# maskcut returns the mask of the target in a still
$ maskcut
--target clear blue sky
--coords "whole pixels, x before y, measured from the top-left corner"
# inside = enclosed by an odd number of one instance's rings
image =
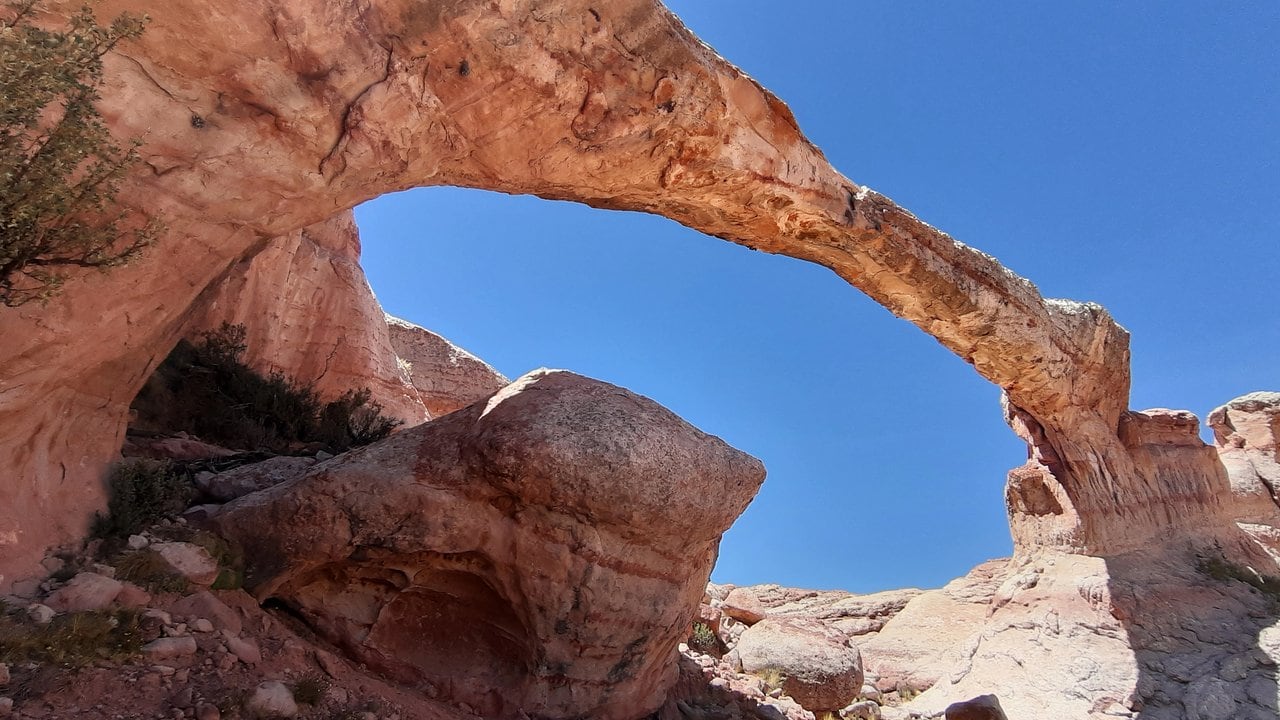
[[[1280,168],[1280,2],[914,2],[679,0],[668,4],[702,38],[789,103],[807,134],[839,169],[1035,281],[1045,295],[1101,302],[1133,333],[1133,407],[1186,407],[1200,414],[1241,393],[1279,388]],[[712,240],[661,218],[457,189],[424,189],[381,198],[357,209],[370,281],[388,311],[438,331],[513,377],[539,366],[567,368],[639,391],[765,462],[770,475],[756,500],[725,538],[715,580],[861,590],[940,585],[980,561],[1012,551],[1001,497],[1005,472],[1025,460],[1025,450],[999,418],[998,391],[924,333],[892,316],[825,269]]]

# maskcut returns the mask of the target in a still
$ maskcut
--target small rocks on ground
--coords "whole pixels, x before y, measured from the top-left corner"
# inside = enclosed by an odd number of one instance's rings
[[[293,697],[292,692],[284,683],[277,681],[265,681],[260,683],[245,703],[245,707],[251,715],[262,717],[269,717],[292,718],[298,714],[299,709]]]

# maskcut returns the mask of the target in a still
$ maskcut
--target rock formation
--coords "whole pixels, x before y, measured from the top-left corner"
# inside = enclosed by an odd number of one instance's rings
[[[701,597],[723,533],[755,494],[765,474],[759,462],[700,432],[655,403],[616,387],[560,371],[537,371],[463,410],[315,466],[305,476],[235,501],[213,518],[220,533],[236,540],[249,552],[248,582],[258,599],[278,598],[299,611],[318,630],[362,661],[407,684],[430,684],[443,696],[467,703],[487,717],[525,712],[534,717],[636,718],[660,706],[674,678],[676,645],[684,638]]]
[[[433,332],[409,322],[387,315],[386,322],[392,346],[396,354],[407,367],[407,372],[420,400],[432,417],[448,414],[496,391],[508,384],[507,378],[483,361]]]
[[[143,378],[183,331],[196,300],[268,239],[285,237],[378,194],[419,185],[462,185],[662,214],[713,236],[826,265],[897,314],[923,328],[1007,392],[1010,419],[1032,447],[1032,460],[1013,477],[1012,519],[1020,548],[1051,546],[1100,553],[1124,552],[1168,532],[1200,532],[1220,526],[1220,478],[1202,468],[1188,469],[1172,494],[1157,467],[1119,437],[1128,391],[1128,336],[1100,307],[1042,299],[1033,285],[838,173],[803,136],[783,103],[706,47],[655,0],[621,0],[602,10],[583,0],[524,1],[495,5],[418,0],[250,2],[224,6],[178,0],[106,0],[98,10],[107,17],[126,9],[151,15],[148,31],[110,56],[103,110],[118,136],[143,136],[146,167],[128,182],[123,198],[141,214],[165,218],[170,234],[141,261],[108,276],[85,274],[51,305],[6,312],[0,318],[0,368],[0,454],[12,461],[14,480],[0,492],[1,573],[10,579],[32,565],[46,545],[77,534],[102,497],[96,486],[102,467],[118,446],[126,407]],[[59,0],[50,6],[62,13],[76,3]]]
[[[413,426],[429,418],[407,373],[402,372],[382,319],[384,315],[359,266],[360,240],[351,212],[342,212],[328,219],[265,242],[260,250],[231,267],[222,281],[211,286],[198,304],[202,310],[186,324],[188,338],[217,328],[224,322],[246,327],[244,363],[264,373],[279,372],[312,387],[325,399],[333,399],[352,389],[367,387],[386,414]]]
[[[1007,421],[1029,446],[1029,461],[1010,474],[1006,497],[1017,554],[980,623],[919,703],[938,707],[995,690],[1015,718],[1057,708],[1059,718],[1105,714],[1144,718],[1274,716],[1277,644],[1266,601],[1243,579],[1275,567],[1254,543],[1276,552],[1274,402],[1270,395],[1237,400],[1212,417],[1220,452],[1201,443],[1194,416],[1175,410],[1129,411],[1128,334],[1099,306],[1042,298],[1032,284],[840,174],[802,135],[786,105],[699,41],[655,0],[506,0],[496,3],[425,0],[255,0],[222,4],[181,0],[102,0],[97,9],[105,18],[127,10],[151,15],[147,33],[110,54],[102,110],[118,137],[141,137],[144,166],[125,183],[121,199],[140,216],[164,219],[169,233],[139,261],[106,275],[85,272],[49,305],[0,310],[0,448],[7,479],[0,487],[0,589],[34,572],[47,547],[82,535],[92,512],[103,506],[102,470],[120,449],[129,403],[158,361],[213,308],[234,318],[238,297],[280,308],[281,323],[312,299],[321,305],[364,293],[350,263],[349,239],[316,240],[359,201],[414,186],[457,185],[661,214],[717,238],[825,265],[896,314],[932,335],[1005,392]],[[410,387],[382,341],[385,326],[376,305],[359,300],[373,343],[342,349],[320,319],[301,314],[286,337],[309,348],[289,363],[317,378],[369,372],[381,399],[403,394],[405,412],[416,412]],[[319,612],[309,598],[337,579],[315,574],[286,545],[259,590],[295,603],[335,636],[374,622]],[[238,502],[236,513],[283,513],[303,487],[364,477],[349,459],[317,467],[304,479]],[[641,659],[627,665],[630,698],[653,704],[664,672],[656,663],[675,635],[657,633]],[[493,603],[498,591],[467,578],[499,578],[497,568],[442,566],[423,555],[424,583],[461,577],[458,592]],[[555,680],[558,666],[533,664],[522,698],[558,712],[575,705]],[[489,609],[524,634],[515,650],[559,648],[545,623],[556,608],[531,608],[525,625],[502,613],[511,597]],[[460,419],[411,431],[362,457],[400,447],[406,470],[422,459],[410,439],[429,437],[449,448]],[[362,575],[359,554],[349,567],[334,567],[370,598],[426,597],[388,593],[409,576]],[[255,285],[254,257],[279,252],[271,272],[316,271],[319,284]],[[612,499],[600,523],[617,533],[652,507],[648,498]],[[349,547],[282,522],[281,527],[338,554],[382,541],[352,527]],[[489,557],[509,557],[487,544],[518,537],[506,517],[494,517],[506,536],[468,525]],[[346,512],[382,528],[380,499],[357,493]],[[660,607],[671,633],[696,607],[699,591]],[[444,457],[430,455],[422,471],[436,478],[459,478]],[[545,597],[560,600],[569,578],[545,578]],[[376,632],[351,647],[373,658],[381,638]],[[585,685],[601,682],[603,662],[583,664]],[[1212,567],[1235,568],[1220,578],[1196,568],[1197,550]],[[52,22],[80,2],[49,0]],[[481,483],[500,515],[509,496]],[[626,633],[584,622],[574,633]],[[910,603],[880,636],[913,615]]]

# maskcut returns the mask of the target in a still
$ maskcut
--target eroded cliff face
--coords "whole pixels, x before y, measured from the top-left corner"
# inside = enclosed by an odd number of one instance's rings
[[[418,0],[258,0],[229,4],[165,0],[105,0],[98,11],[105,17],[127,10],[152,16],[146,35],[109,56],[104,111],[119,136],[142,136],[145,167],[128,182],[124,199],[141,213],[166,219],[170,235],[140,261],[111,275],[77,278],[53,304],[1,315],[0,453],[13,464],[0,497],[0,570],[8,579],[29,569],[46,545],[76,535],[100,500],[99,475],[119,444],[125,408],[145,376],[186,328],[198,298],[269,239],[283,237],[381,193],[422,185],[461,185],[661,214],[718,238],[826,265],[899,316],[919,325],[1006,392],[1011,422],[1032,448],[1031,459],[1010,480],[1011,521],[1020,552],[1048,546],[1111,555],[1172,535],[1214,532],[1223,526],[1228,484],[1183,423],[1158,431],[1179,436],[1173,451],[1147,443],[1154,420],[1128,413],[1128,337],[1098,306],[1043,299],[1032,284],[838,173],[802,135],[784,104],[705,46],[655,0],[619,0],[602,7],[584,0],[505,0],[495,3]],[[76,3],[50,3],[63,13]]]
[[[313,388],[324,398],[333,399],[352,389],[369,388],[372,398],[383,406],[384,414],[401,420],[407,426],[417,425],[430,417],[408,374],[398,360],[381,309],[359,265],[360,239],[352,214],[348,211],[269,241],[261,251],[235,265],[221,283],[211,287],[200,303],[201,311],[189,322],[186,333],[189,338],[229,323],[246,327],[244,362],[262,373],[279,372]],[[438,352],[447,356],[448,343],[442,339]],[[486,393],[470,394],[471,401]]]

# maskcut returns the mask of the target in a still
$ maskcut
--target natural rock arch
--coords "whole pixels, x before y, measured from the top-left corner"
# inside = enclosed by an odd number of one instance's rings
[[[786,105],[702,44],[655,0],[620,0],[602,8],[584,0],[504,0],[498,3],[360,0],[212,4],[169,0],[104,0],[100,14],[146,11],[153,19],[144,38],[109,57],[104,112],[120,136],[143,135],[146,169],[131,180],[125,198],[142,213],[166,218],[170,235],[139,263],[107,276],[86,276],[52,304],[1,315],[0,452],[15,465],[0,495],[0,586],[31,567],[49,544],[78,535],[101,500],[98,477],[120,442],[128,402],[225,273],[268,243],[381,193],[422,185],[460,185],[656,213],[728,241],[825,265],[899,316],[924,329],[1007,393],[1009,421],[1031,447],[1031,459],[1011,477],[1009,502],[1015,543],[1022,550],[1048,546],[1106,555],[1138,547],[1153,536],[1211,529],[1219,525],[1228,486],[1220,465],[1199,463],[1206,449],[1185,419],[1129,413],[1128,334],[1097,306],[1042,299],[1032,284],[837,172],[802,135]],[[49,5],[63,12],[77,3],[60,0]]]

